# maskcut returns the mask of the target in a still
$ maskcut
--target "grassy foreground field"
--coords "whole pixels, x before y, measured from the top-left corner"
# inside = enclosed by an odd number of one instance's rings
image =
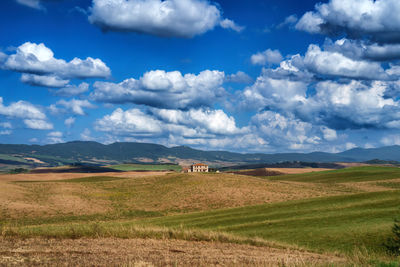
[[[207,242],[211,244],[227,243],[246,246],[247,251],[253,250],[250,246],[272,249],[281,256],[267,263],[260,258],[236,258],[238,264],[267,266],[283,263],[303,266],[331,264],[335,265],[382,266],[378,262],[392,262],[395,267],[397,259],[387,254],[383,245],[390,232],[393,220],[400,212],[400,174],[396,168],[376,167],[358,167],[342,170],[305,174],[280,176],[268,179],[230,174],[180,174],[172,173],[163,175],[108,178],[96,177],[41,181],[36,178],[35,182],[21,182],[20,176],[15,175],[15,181],[0,182],[3,189],[0,195],[0,232],[4,239],[19,242],[20,238],[37,238],[25,242],[25,247],[43,243],[42,239],[56,238],[84,240],[88,238],[96,238],[93,244],[114,238],[134,239],[183,240],[194,242]],[[214,261],[196,261],[191,258],[191,265],[217,265]],[[176,264],[167,260],[145,259],[157,265]],[[295,254],[304,261],[289,260],[284,256]],[[175,258],[177,263],[185,263],[184,256]],[[224,265],[234,265],[232,260],[223,261]],[[4,255],[12,252],[0,247]],[[75,241],[64,241],[73,247]],[[244,247],[236,247],[242,254]],[[225,256],[218,254],[217,258]]]

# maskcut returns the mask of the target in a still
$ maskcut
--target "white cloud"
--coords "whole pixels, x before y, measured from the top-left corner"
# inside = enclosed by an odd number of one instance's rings
[[[44,120],[36,119],[25,119],[24,122],[27,127],[31,129],[44,130],[49,130],[53,129],[53,125],[50,123]]]
[[[96,108],[96,106],[92,104],[87,100],[72,99],[68,101],[64,100],[61,100],[57,102],[58,103],[50,105],[50,110],[54,113],[67,112],[71,112],[77,115],[86,115],[84,108]]]
[[[44,75],[26,74],[22,74],[21,78],[21,82],[29,84],[33,86],[39,86],[57,88],[63,87],[67,85],[67,84],[71,81],[62,79],[56,76],[50,75]]]
[[[70,117],[66,119],[65,118],[64,124],[69,128],[74,124],[76,119],[74,117]]]
[[[0,125],[0,127],[8,129],[12,129],[13,128],[11,123],[9,122],[1,122]]]
[[[36,138],[32,138],[28,140],[30,141],[28,142],[33,143],[37,143],[40,141]]]
[[[55,131],[48,133],[47,136],[52,137],[62,137],[63,136],[62,132],[58,131]]]
[[[34,119],[45,120],[46,116],[44,112],[43,112],[38,108],[30,103],[25,101],[20,101],[11,103],[8,107],[3,104],[3,99],[4,98],[0,97],[0,115],[1,115],[14,118],[29,119]]]
[[[13,132],[10,130],[1,130],[0,133],[0,135],[11,135]]]
[[[266,63],[275,64],[279,64],[283,59],[283,58],[279,50],[274,50],[268,49],[263,52],[260,52],[251,56],[251,60],[252,64],[259,65],[265,65]]]
[[[329,38],[325,45],[325,50],[331,51],[338,52],[344,55],[349,58],[358,59],[365,59],[375,61],[388,61],[400,59],[400,44],[386,44],[368,43],[364,41],[356,41],[343,38],[333,42]]]
[[[16,0],[16,2],[22,5],[23,5],[36,9],[41,9],[43,8],[41,4],[40,5],[40,0]]]
[[[84,141],[92,141],[96,140],[95,138],[91,136],[91,131],[87,128],[85,128],[83,132],[80,135],[80,139]]]
[[[241,107],[252,109],[262,109],[268,106],[274,107],[278,106],[282,109],[288,109],[301,103],[305,103],[306,101],[307,83],[302,81],[292,81],[289,79],[279,79],[271,78],[268,72],[263,71],[262,75],[259,76],[253,85],[245,88],[244,91],[240,93],[239,99]]]
[[[396,134],[392,135],[389,135],[385,136],[380,140],[381,144],[386,145],[384,146],[400,145],[400,135]]]
[[[103,118],[96,121],[95,128],[98,131],[108,132],[120,136],[128,136],[133,137],[137,136],[160,137],[180,136],[186,139],[208,139],[225,137],[228,135],[236,135],[245,133],[248,130],[238,128],[233,117],[230,117],[221,110],[199,109],[193,109],[186,111],[166,109],[152,109],[146,113],[138,109],[132,109],[124,111],[118,107],[112,114],[104,116]]]
[[[246,87],[244,91],[236,95],[239,100],[237,105],[251,110],[261,110],[266,108],[273,111],[284,114],[292,114],[304,121],[310,122],[314,125],[325,126],[334,130],[343,129],[378,128],[400,128],[400,101],[390,97],[390,95],[395,95],[399,89],[396,81],[367,81],[351,80],[345,81],[327,80],[323,81],[293,80],[288,76],[274,77],[275,73],[271,71],[264,70],[262,74],[252,86]]]
[[[358,147],[357,146],[357,145],[353,143],[349,142],[347,142],[345,146],[347,151],[348,150]]]
[[[381,43],[388,42],[400,42],[400,17],[396,14],[400,14],[400,2],[396,0],[359,0],[355,1],[341,0],[331,0],[327,3],[315,5],[315,11],[305,13],[296,26],[297,29],[306,31],[312,33],[318,33],[332,35],[337,35],[341,33],[346,33],[349,38],[361,39],[368,38]]]
[[[253,80],[249,75],[242,71],[238,71],[237,73],[233,74],[227,75],[225,79],[225,82],[240,83],[249,83],[253,82]]]
[[[11,118],[23,119],[24,124],[29,128],[33,129],[44,130],[52,129],[53,127],[52,123],[46,122],[47,118],[44,112],[37,107],[30,103],[25,101],[14,102],[7,106],[3,105],[3,99],[4,98],[0,97],[0,115],[2,115]],[[10,123],[4,123],[1,125],[5,128],[12,127]]]
[[[242,28],[238,26],[232,21],[222,19],[220,10],[208,1],[202,0],[100,0],[94,0],[90,9],[91,13],[88,20],[104,30],[125,31],[135,32],[167,37],[191,37],[202,34],[212,29],[219,24],[225,28],[230,28],[239,32]]]
[[[94,89],[90,96],[92,100],[109,103],[131,103],[148,105],[149,106],[162,108],[183,109],[191,107],[210,106],[227,93],[222,87],[226,76],[223,72],[206,70],[201,72],[197,75],[193,74],[188,74],[182,75],[179,71],[167,72],[160,70],[146,72],[139,80],[131,78],[124,81],[118,84],[107,82],[97,82],[93,85]]]
[[[245,28],[245,27],[237,25],[234,21],[227,19],[225,19],[220,22],[220,26],[225,29],[229,29],[233,30],[237,32],[240,32],[244,30]]]
[[[199,132],[203,131],[204,133],[219,134],[230,135],[240,133],[242,130],[236,127],[235,119],[225,114],[223,110],[197,109],[191,109],[188,111],[175,110],[159,109],[153,109],[152,112],[160,119],[165,122],[180,125],[184,125],[190,128],[198,130]],[[203,129],[206,131],[205,133]]]
[[[89,57],[84,60],[77,58],[75,58],[68,62],[62,59],[56,59],[52,50],[46,47],[43,43],[38,44],[27,42],[18,47],[16,53],[8,56],[1,65],[5,69],[23,73],[21,80],[30,84],[49,87],[61,87],[66,85],[68,79],[105,78],[109,77],[111,72],[107,65],[99,59],[96,59]]]
[[[325,126],[321,127],[321,130],[323,134],[324,139],[328,141],[333,141],[337,139],[337,132],[334,130],[327,127],[323,127]]]
[[[285,18],[285,20],[277,26],[278,29],[282,28],[286,26],[293,26],[298,20],[298,18],[296,14],[292,14],[294,15],[291,15]]]
[[[151,116],[144,113],[138,109],[131,109],[124,112],[121,108],[117,108],[112,114],[104,116],[103,118],[96,121],[95,127],[97,131],[111,132],[117,135],[149,135],[160,134],[162,131],[162,127],[160,121],[156,120]]]
[[[310,45],[306,54],[304,58],[304,63],[308,69],[318,74],[325,75],[336,76],[360,79],[387,79],[387,76],[384,70],[380,64],[372,62],[360,60],[355,60],[347,57],[342,54],[337,52],[327,51],[322,51],[320,47],[316,45]]]
[[[58,96],[69,97],[80,95],[88,91],[89,89],[89,84],[84,82],[77,86],[75,85],[68,85],[64,87],[57,90],[53,91],[54,94]]]
[[[271,111],[265,111],[254,115],[251,121],[252,132],[257,134],[261,139],[265,140],[277,147],[285,147],[294,150],[310,150],[314,145],[318,145],[321,141],[321,139],[317,134],[316,130],[311,123],[300,121],[302,120],[297,119],[292,115],[285,116],[281,114]]]
[[[46,143],[50,143],[52,144],[59,143],[63,143],[65,142],[63,138],[63,133],[59,131],[54,131],[47,134]]]

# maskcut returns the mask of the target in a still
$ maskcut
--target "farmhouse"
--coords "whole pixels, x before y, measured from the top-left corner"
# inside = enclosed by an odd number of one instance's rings
[[[195,164],[191,165],[189,170],[187,171],[190,172],[209,172],[209,168],[208,165],[200,163]]]

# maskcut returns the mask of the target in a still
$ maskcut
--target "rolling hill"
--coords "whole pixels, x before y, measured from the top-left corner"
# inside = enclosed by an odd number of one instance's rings
[[[41,145],[0,144],[0,155],[12,156],[16,159],[21,158],[33,157],[39,159],[49,165],[58,165],[69,164],[75,162],[87,162],[103,164],[105,162],[115,163],[130,162],[137,162],[141,159],[146,159],[154,162],[158,162],[162,159],[167,159],[172,162],[176,162],[180,159],[185,159],[208,162],[217,164],[223,162],[227,163],[242,164],[273,163],[287,161],[318,162],[361,162],[375,159],[396,161],[400,161],[400,146],[393,146],[369,149],[357,148],[339,153],[314,152],[310,153],[288,153],[266,154],[258,153],[246,154],[223,151],[206,151],[198,150],[185,146],[172,147],[170,148],[162,145],[146,143],[120,142],[107,145],[95,142],[81,141],[74,141],[65,143]]]

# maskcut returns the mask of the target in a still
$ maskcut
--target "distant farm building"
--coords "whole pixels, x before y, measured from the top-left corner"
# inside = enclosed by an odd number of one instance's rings
[[[188,172],[209,172],[209,168],[208,165],[200,163],[195,164],[191,165],[189,169],[188,168]]]

